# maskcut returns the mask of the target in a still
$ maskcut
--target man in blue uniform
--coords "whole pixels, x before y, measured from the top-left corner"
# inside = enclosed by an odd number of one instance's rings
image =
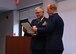
[[[41,31],[38,31],[37,28],[43,28],[47,26],[47,18],[44,17],[44,10],[40,7],[36,7],[35,9],[35,13],[37,17],[36,19],[32,20],[31,24],[32,26],[32,30],[37,33],[36,34],[35,36],[32,36],[31,44],[32,54],[44,54],[45,52],[45,45],[46,41],[45,43],[46,39],[46,33]]]

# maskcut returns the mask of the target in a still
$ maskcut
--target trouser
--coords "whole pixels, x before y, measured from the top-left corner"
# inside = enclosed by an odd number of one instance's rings
[[[62,54],[63,52],[63,50],[46,50],[46,54]]]
[[[32,54],[45,54],[45,50],[32,50]]]

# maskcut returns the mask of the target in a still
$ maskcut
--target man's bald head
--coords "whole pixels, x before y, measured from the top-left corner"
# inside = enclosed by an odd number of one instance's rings
[[[49,4],[48,4],[47,8],[52,9],[50,10],[56,11],[57,10],[57,6],[56,3],[51,3]]]
[[[57,5],[55,3],[51,3],[47,5],[47,13],[50,15],[54,14],[57,10]]]

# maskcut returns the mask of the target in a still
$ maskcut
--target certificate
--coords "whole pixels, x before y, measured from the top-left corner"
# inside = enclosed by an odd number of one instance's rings
[[[27,33],[33,35],[31,36],[36,35],[34,31],[32,29],[31,25],[27,22],[23,23],[22,22],[22,26],[26,29]]]

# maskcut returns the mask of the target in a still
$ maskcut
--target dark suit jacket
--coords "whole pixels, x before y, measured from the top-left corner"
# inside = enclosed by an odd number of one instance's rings
[[[45,41],[46,37],[46,33],[38,31],[37,30],[37,35],[33,37],[32,36],[31,44],[31,48],[36,50],[37,49],[44,49],[45,47],[45,43],[46,39]],[[33,26],[37,26],[37,28],[41,28],[40,27],[42,28],[47,26],[43,25],[44,22],[47,21],[47,18],[42,18],[44,19],[40,22],[38,22],[38,19],[36,19],[32,20],[31,26],[32,25]]]
[[[64,23],[60,16],[56,13],[51,16],[49,16],[48,22],[48,26],[45,28],[39,28],[38,31],[40,31],[44,32],[44,30],[47,34],[46,42],[45,49],[49,49],[58,50],[63,50],[64,49],[63,46],[62,37],[63,35]]]

